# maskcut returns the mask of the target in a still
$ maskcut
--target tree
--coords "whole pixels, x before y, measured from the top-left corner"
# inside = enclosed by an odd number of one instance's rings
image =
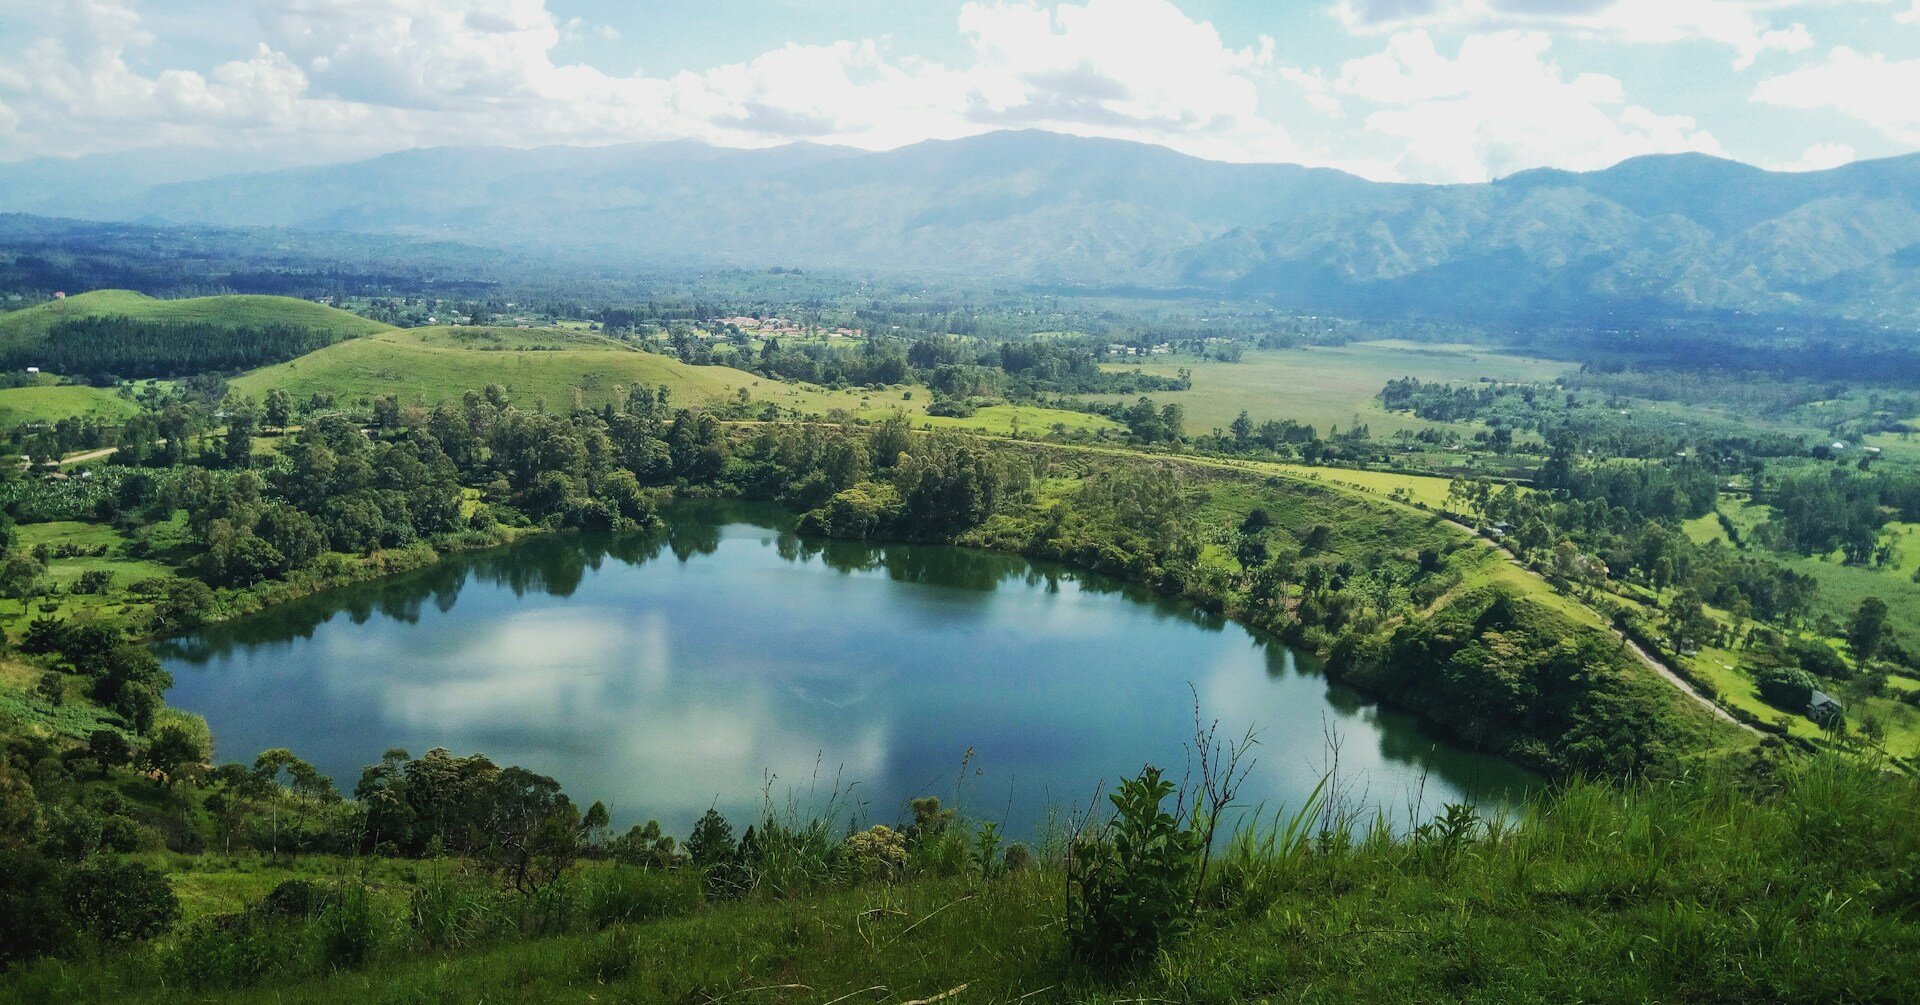
[[[120,731],[109,729],[96,729],[89,735],[87,747],[90,755],[101,767],[103,777],[109,768],[131,763],[133,754],[132,747]]]
[[[252,401],[243,399],[232,407],[228,419],[228,425],[223,441],[223,459],[227,466],[236,469],[244,469],[251,466],[253,447],[252,442],[256,427],[257,418]]]
[[[501,769],[485,792],[486,815],[480,831],[482,842],[476,853],[483,864],[501,877],[504,884],[523,894],[534,894],[563,873],[579,856],[583,831],[581,815],[554,779],[515,766]]]
[[[29,553],[16,551],[8,554],[0,565],[0,594],[21,601],[21,613],[26,613],[29,601],[44,592],[46,584],[46,565]]]
[[[1813,677],[1804,671],[1789,667],[1764,667],[1754,673],[1761,697],[1769,703],[1783,710],[1799,713],[1807,710],[1814,687]]]
[[[1237,442],[1244,443],[1251,438],[1254,427],[1247,411],[1243,409],[1230,425],[1230,431]]]
[[[71,919],[60,895],[60,872],[57,864],[36,851],[0,842],[0,969],[8,964],[58,952],[67,947],[72,937]]]
[[[164,875],[138,862],[120,862],[107,858],[93,858],[70,870],[61,885],[65,906],[82,929],[107,942],[119,942],[149,939],[166,931],[180,916],[180,905]]]
[[[1890,632],[1888,605],[1878,597],[1866,597],[1860,604],[1852,616],[1847,629],[1847,637],[1857,665],[1862,668],[1879,652]]]
[[[142,757],[142,766],[163,776],[163,785],[171,788],[183,768],[197,765],[204,760],[205,754],[197,740],[184,727],[170,724],[159,728]]]
[[[735,855],[736,847],[731,826],[716,809],[710,808],[697,822],[686,843],[686,850],[694,865],[702,869],[726,863]]]
[[[282,388],[274,388],[268,392],[264,402],[263,422],[266,427],[284,432],[291,422],[294,408],[290,394]]]

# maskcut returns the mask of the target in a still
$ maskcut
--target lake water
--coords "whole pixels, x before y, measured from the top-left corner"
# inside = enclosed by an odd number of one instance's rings
[[[932,794],[1030,838],[1049,815],[1088,805],[1097,789],[1154,762],[1180,778],[1195,729],[1195,699],[1223,737],[1257,729],[1256,760],[1242,792],[1245,803],[1298,806],[1338,759],[1338,787],[1346,804],[1378,806],[1399,826],[1450,801],[1505,804],[1534,780],[1503,760],[1457,748],[1409,715],[1378,707],[1321,676],[1313,660],[1240,626],[1104,578],[996,554],[939,546],[878,546],[799,539],[765,509],[682,505],[664,532],[613,536],[547,536],[505,549],[451,559],[415,574],[327,593],[160,645],[176,683],[166,700],[209,719],[223,760],[250,760],[259,749],[287,745],[332,776],[343,792],[389,747],[477,752],[557,777],[581,804],[603,799],[619,825],[655,818],[681,836],[709,805],[750,821],[765,805],[823,807],[865,823],[898,821],[909,798]]]

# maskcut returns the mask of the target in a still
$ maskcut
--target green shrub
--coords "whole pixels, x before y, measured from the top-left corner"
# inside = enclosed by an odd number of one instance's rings
[[[1075,839],[1068,863],[1067,935],[1074,954],[1092,962],[1124,965],[1144,960],[1187,929],[1191,918],[1191,886],[1201,855],[1199,836],[1160,808],[1175,787],[1151,765],[1109,797],[1117,810],[1111,824],[1099,833]]]
[[[95,857],[69,871],[62,884],[63,896],[68,910],[86,932],[106,942],[121,942],[148,939],[167,931],[180,916],[180,903],[162,874],[142,864]]]
[[[373,956],[379,940],[378,923],[366,886],[362,883],[347,883],[308,924],[307,931],[313,958],[320,968],[333,970],[354,969],[365,965]]]
[[[588,925],[598,928],[690,913],[702,903],[702,888],[698,879],[689,874],[617,865],[590,871],[584,878],[580,899],[580,910]]]
[[[244,913],[208,918],[189,927],[162,960],[162,970],[169,982],[196,989],[239,988],[256,984],[271,973],[299,959],[296,928],[283,924],[272,924]]]
[[[417,940],[425,947],[439,949],[467,946],[495,928],[497,916],[495,905],[497,894],[493,887],[470,882],[463,882],[437,869],[422,878],[414,888],[409,901],[408,920]]]
[[[1783,710],[1798,713],[1804,712],[1810,703],[1814,684],[1813,679],[1807,672],[1789,667],[1763,667],[1756,671],[1755,676],[1760,696],[1770,704]]]

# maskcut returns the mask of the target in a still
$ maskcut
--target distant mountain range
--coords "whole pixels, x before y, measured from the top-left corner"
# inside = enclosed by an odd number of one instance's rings
[[[1436,186],[1375,183],[1337,171],[1276,164],[1227,164],[1196,159],[1154,146],[1036,132],[1004,132],[877,153],[807,144],[743,151],[681,142],[597,148],[441,148],[409,151],[349,164],[206,177],[203,163],[133,174],[119,164],[0,164],[0,210],[157,223],[338,231],[431,238],[538,252],[626,267],[740,265],[972,276],[1050,284],[1186,289],[1271,299],[1296,309],[1505,319],[1731,312],[1841,318],[1909,327],[1920,323],[1920,154],[1811,173],[1775,173],[1702,155],[1644,156],[1599,172],[1529,171],[1487,184]]]

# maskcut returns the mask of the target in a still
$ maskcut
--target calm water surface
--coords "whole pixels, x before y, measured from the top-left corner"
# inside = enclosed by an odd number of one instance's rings
[[[248,760],[264,747],[290,746],[351,791],[360,770],[391,747],[477,752],[557,777],[579,801],[605,800],[619,824],[654,818],[681,835],[709,805],[735,816],[757,814],[766,800],[816,809],[838,790],[837,811],[865,822],[895,822],[910,797],[934,795],[1031,836],[1052,809],[1086,806],[1096,788],[1153,761],[1180,776],[1194,728],[1194,698],[1225,735],[1258,730],[1257,760],[1244,791],[1249,802],[1298,805],[1328,770],[1335,746],[1344,800],[1382,808],[1400,825],[1449,801],[1507,802],[1534,781],[1509,763],[1456,748],[1409,716],[1375,706],[1321,676],[1311,659],[1238,626],[1113,581],[1000,555],[947,547],[877,546],[804,540],[780,528],[777,514],[737,507],[678,507],[666,532],[605,537],[555,536],[443,563],[415,574],[318,596],[160,646],[176,682],[167,701],[208,718],[224,759]]]

